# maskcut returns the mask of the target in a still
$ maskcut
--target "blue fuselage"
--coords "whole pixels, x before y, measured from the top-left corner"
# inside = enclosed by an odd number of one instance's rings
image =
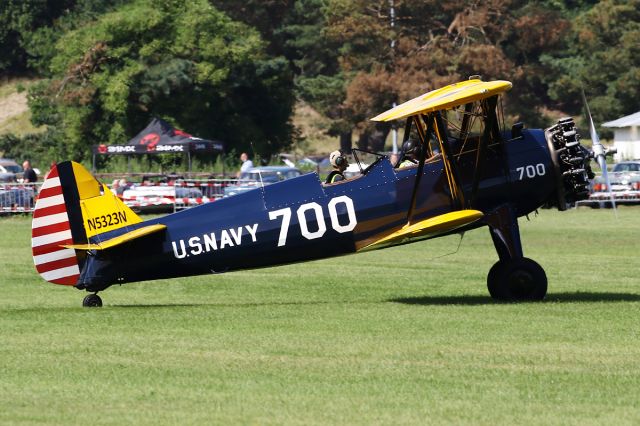
[[[387,158],[383,158],[358,177],[331,185],[323,185],[316,174],[305,175],[163,217],[144,222],[141,226],[159,223],[167,226],[166,231],[133,241],[115,249],[98,252],[86,259],[80,281],[97,291],[116,283],[223,272],[276,265],[354,253],[406,224],[418,167],[394,169]],[[508,203],[519,216],[530,213],[550,198],[555,190],[554,175],[548,147],[542,130],[525,130],[521,138],[488,146],[478,177],[477,190],[473,193],[477,151],[475,147],[456,147],[454,160],[464,197],[464,208],[479,210],[486,213]],[[437,216],[460,208],[452,198],[442,158],[438,156],[427,161],[419,184],[412,221]],[[106,239],[130,231],[132,226],[98,236]],[[486,225],[479,220],[465,229]]]

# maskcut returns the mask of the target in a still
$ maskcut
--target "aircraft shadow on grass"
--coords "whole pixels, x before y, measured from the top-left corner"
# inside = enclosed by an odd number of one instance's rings
[[[495,302],[490,296],[472,295],[466,296],[430,296],[395,298],[382,301],[347,301],[343,300],[327,301],[294,301],[290,302],[276,301],[260,302],[214,303],[198,303],[134,304],[112,304],[110,308],[125,309],[142,309],[208,307],[248,308],[266,306],[292,306],[315,305],[342,304],[385,303],[391,302],[412,305],[435,306],[454,305],[463,306],[486,305],[501,305],[505,303]],[[640,302],[640,294],[604,292],[563,292],[548,294],[543,303],[587,303],[610,302]],[[59,311],[60,308],[31,307],[29,308],[15,310],[22,312],[41,312],[47,310]],[[73,308],[63,308],[73,312]]]
[[[543,303],[582,303],[605,302],[636,302],[640,301],[640,294],[601,292],[564,292],[548,294]],[[389,302],[399,303],[411,305],[480,305],[499,304],[491,298],[487,296],[473,295],[467,296],[426,296],[388,299]]]
[[[224,307],[236,307],[241,308],[267,306],[289,306],[335,304],[362,304],[362,301],[349,302],[342,300],[334,301],[305,301],[283,302],[274,301],[261,303],[255,302],[239,303],[202,303],[180,304],[133,304],[111,305],[115,308],[165,308],[211,306]],[[608,302],[640,302],[640,294],[601,292],[564,292],[548,294],[543,303],[585,303]],[[465,305],[469,306],[476,305],[497,305],[502,304],[495,301],[490,296],[472,295],[466,296],[429,296],[398,298],[389,299],[384,301],[411,305]]]
[[[268,306],[281,306],[316,305],[330,304],[333,302],[323,301],[317,301],[311,302],[307,301],[293,302],[283,302],[273,301],[271,302],[260,303],[254,302],[222,303],[186,303],[182,304],[178,303],[174,304],[117,304],[111,305],[111,307],[120,309],[137,308],[159,308],[194,307],[233,307],[242,308]],[[341,301],[335,303],[345,303]]]

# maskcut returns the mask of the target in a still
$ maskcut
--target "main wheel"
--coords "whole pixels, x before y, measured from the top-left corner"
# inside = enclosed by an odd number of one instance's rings
[[[496,262],[487,275],[487,284],[490,295],[496,300],[507,301],[536,301],[544,299],[547,291],[547,280],[546,275],[543,269],[539,264],[532,260],[527,258],[519,258]]]
[[[88,294],[83,300],[83,306],[86,307],[102,307],[102,301],[100,297],[96,294]]]

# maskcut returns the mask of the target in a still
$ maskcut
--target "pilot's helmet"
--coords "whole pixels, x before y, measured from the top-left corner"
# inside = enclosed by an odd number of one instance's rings
[[[417,158],[420,156],[421,148],[419,142],[414,139],[409,139],[403,143],[402,149],[405,155],[410,156]]]
[[[347,158],[338,150],[331,152],[330,157],[329,155],[330,164],[334,167],[339,169],[343,169],[346,168],[347,164]]]

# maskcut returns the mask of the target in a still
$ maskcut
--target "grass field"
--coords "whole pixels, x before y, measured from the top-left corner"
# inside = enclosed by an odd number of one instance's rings
[[[485,277],[496,256],[486,228],[467,233],[457,255],[436,257],[455,250],[459,241],[448,238],[342,258],[241,273],[126,285],[101,292],[105,305],[102,309],[81,308],[82,291],[43,283],[35,273],[29,253],[29,218],[0,219],[0,253],[2,276],[0,287],[0,424],[580,424],[640,424],[640,261],[639,256],[640,210],[622,209],[617,223],[611,211],[582,209],[567,212],[545,211],[521,224],[525,254],[543,264],[549,279],[549,295],[544,303],[494,304],[486,294]]]

